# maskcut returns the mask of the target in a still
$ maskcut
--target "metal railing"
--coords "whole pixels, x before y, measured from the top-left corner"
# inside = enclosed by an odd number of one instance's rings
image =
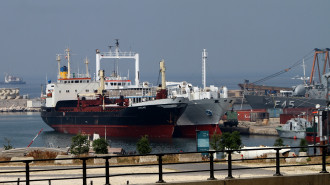
[[[18,185],[22,182],[26,182],[26,185],[30,185],[30,182],[39,181],[48,181],[48,184],[51,185],[51,181],[82,179],[83,185],[87,185],[87,179],[100,178],[105,178],[106,185],[110,185],[110,177],[134,175],[158,175],[158,181],[155,183],[165,183],[163,176],[170,174],[186,173],[205,172],[210,172],[209,178],[204,180],[216,180],[215,176],[215,172],[223,171],[227,171],[227,175],[226,179],[233,179],[232,170],[239,170],[269,168],[275,168],[276,172],[272,176],[283,176],[279,169],[286,167],[290,167],[314,165],[321,165],[322,169],[319,173],[328,173],[326,167],[327,163],[325,158],[329,155],[327,151],[330,145],[318,145],[320,146],[296,147],[285,147],[263,148],[246,149],[236,150],[211,151],[199,152],[189,152],[171,153],[157,154],[143,155],[144,156],[157,156],[157,163],[155,164],[150,163],[146,164],[113,165],[110,165],[109,161],[111,158],[132,157],[138,157],[142,155],[108,156],[81,157],[73,158],[49,159],[24,160],[8,161],[0,161],[3,168],[5,163],[9,164],[18,162],[25,163],[25,170],[10,170],[6,171],[2,170],[0,172],[0,177],[4,174],[25,173],[25,180],[20,179],[8,181],[0,181],[0,184],[13,183],[17,183]],[[314,153],[314,155],[300,156],[295,157],[307,158],[314,157],[322,157],[321,163],[314,163],[281,165],[280,163],[281,159],[292,158],[294,157],[280,157],[280,149],[299,149],[301,148],[319,148],[320,150],[319,154]],[[75,166],[63,168],[37,169],[30,169],[30,164],[33,162],[58,161],[61,160],[76,160],[81,162],[81,166]],[[163,157],[167,155],[186,154],[192,154],[195,153],[202,153],[207,154],[207,159],[195,162],[181,162],[163,163]],[[50,178],[30,179],[30,174],[36,172],[59,171],[64,171],[67,170],[82,170],[82,176],[78,176],[55,178]],[[276,157],[274,158],[265,157],[261,158],[243,159],[232,159],[233,152],[252,151],[254,150],[276,150]],[[135,167],[153,166],[158,165],[158,173],[133,173],[111,174],[110,175],[109,168],[127,167]],[[191,164],[194,163],[209,163],[209,169],[205,170],[191,170],[168,172],[163,172],[163,165]],[[236,161],[262,160],[266,159],[275,160],[275,166],[247,167],[233,168],[232,163]],[[87,160],[98,158],[105,160],[104,165],[98,166],[93,165],[87,166]],[[96,169],[101,167],[105,170],[103,175],[87,175],[87,169]],[[214,160],[214,153],[225,152],[228,157],[226,161],[225,159],[219,160]],[[227,162],[227,169],[215,169],[214,163]],[[94,184],[92,180],[90,184]]]

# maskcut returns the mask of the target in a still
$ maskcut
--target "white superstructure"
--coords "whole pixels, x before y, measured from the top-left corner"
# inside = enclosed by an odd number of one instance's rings
[[[138,86],[139,84],[139,54],[134,52],[121,52],[119,49],[119,44],[117,39],[115,51],[111,51],[111,49],[110,48],[109,52],[103,52],[101,53],[97,48],[96,53],[96,74],[97,74],[101,67],[101,59],[134,59],[135,61],[135,86]],[[97,79],[98,80],[99,80],[98,76]]]

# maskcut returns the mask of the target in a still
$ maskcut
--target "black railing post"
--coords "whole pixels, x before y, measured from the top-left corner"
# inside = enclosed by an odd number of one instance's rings
[[[228,156],[228,176],[224,179],[230,179],[234,178],[232,175],[232,155],[231,157],[232,152],[230,149],[228,152],[227,150]]]
[[[158,157],[159,174],[159,180],[155,183],[165,183],[165,181],[163,179],[162,162],[162,158],[163,154],[159,154],[157,155]]]
[[[29,169],[29,163],[32,161],[25,161],[26,165],[26,170],[25,168],[26,172],[26,185],[30,185],[30,176],[29,172],[30,174]]]
[[[326,147],[328,146],[325,145],[320,147],[322,147],[322,171],[319,173],[330,173],[326,171],[326,162],[327,148]]]
[[[20,183],[20,178],[18,178],[17,183],[17,185],[21,184]]]
[[[81,158],[83,165],[82,163],[83,167],[83,185],[87,185],[87,175],[86,160],[88,159],[84,158]]]
[[[282,176],[282,174],[280,172],[280,158],[279,151],[282,149],[279,148],[274,149],[276,150],[276,173],[272,176]]]
[[[103,158],[105,159],[105,171],[106,175],[105,173],[106,177],[106,184],[104,185],[110,185],[109,169],[109,159],[112,157],[107,157]]]
[[[209,154],[210,160],[210,178],[206,179],[209,180],[216,180],[216,178],[214,176],[214,155],[213,157],[214,152],[210,152]]]

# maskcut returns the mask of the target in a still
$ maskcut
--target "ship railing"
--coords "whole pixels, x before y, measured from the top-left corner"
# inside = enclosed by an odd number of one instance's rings
[[[117,57],[134,57],[136,53],[137,52],[102,52],[101,53],[100,52],[101,56]]]
[[[315,166],[321,166],[319,173],[328,173],[326,168],[330,163],[327,162],[329,145],[315,145],[303,147],[269,147],[234,150],[209,151],[195,152],[164,153],[144,155],[123,155],[111,156],[109,155],[103,156],[83,157],[48,159],[20,160],[10,161],[0,161],[0,165],[5,168],[0,171],[0,184],[24,183],[28,185],[32,182],[45,181],[50,185],[53,181],[81,180],[83,185],[87,185],[87,180],[90,180],[90,184],[93,184],[92,179],[103,178],[106,185],[110,185],[112,178],[127,176],[141,176],[148,177],[152,175],[158,176],[158,181],[155,183],[165,183],[166,176],[172,175],[203,172],[209,178],[201,179],[203,181],[217,180],[216,176],[220,175],[221,172],[227,174],[226,179],[234,179],[233,171],[247,170],[251,170],[264,169],[275,169],[273,176],[283,176],[280,170],[287,167]],[[255,151],[258,150],[275,150],[275,157],[267,157],[247,159],[233,159],[233,154],[245,151]],[[153,156],[158,158],[153,162],[149,162],[138,164],[119,164],[110,163],[109,160],[131,157],[144,157],[147,156]],[[280,156],[280,150],[285,149],[296,150],[303,148],[314,150],[314,154],[303,156]],[[200,154],[204,156],[201,160],[188,162],[170,161],[175,155],[185,155],[187,154]],[[205,164],[203,169],[199,168],[193,169],[191,165],[187,167],[187,170],[176,170],[168,172],[164,172],[164,167],[169,168],[170,166],[181,165],[180,169],[189,164]],[[131,167],[149,167],[152,166],[158,166],[157,172],[128,172]],[[47,166],[46,164],[38,165],[43,163],[55,161],[63,161],[70,160],[76,161],[76,165],[65,165]],[[280,164],[289,159],[299,159],[297,158],[318,159],[320,161],[303,163],[300,162],[296,163]],[[104,174],[88,174],[86,170],[104,169]],[[236,162],[247,162],[251,165],[254,161],[258,165],[255,167],[241,165],[232,165]],[[98,165],[90,164],[92,159],[104,159],[104,165]],[[227,159],[214,159],[214,153],[223,153],[227,155]],[[54,178],[55,174],[49,175],[49,172],[54,172],[57,171],[62,171],[62,176],[58,178]],[[121,173],[115,170],[117,168],[127,168],[128,170]],[[272,160],[271,165],[267,165],[260,160]],[[68,170],[79,170],[82,174],[73,173],[69,173]],[[2,180],[2,177],[7,177],[3,174],[9,174],[10,180]],[[48,178],[46,174],[39,174],[43,172],[48,172]],[[17,162],[25,165],[17,166]],[[111,173],[110,174],[110,169],[114,169]],[[5,170],[9,168],[14,170]],[[12,165],[16,163],[15,167]]]

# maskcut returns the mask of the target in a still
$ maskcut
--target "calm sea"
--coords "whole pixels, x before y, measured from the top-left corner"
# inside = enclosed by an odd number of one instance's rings
[[[40,130],[43,129],[40,135],[36,138],[31,147],[63,147],[70,146],[73,135],[60,133],[55,131],[44,123],[41,118],[39,113],[0,113],[0,145],[6,144],[5,138],[9,139],[11,144],[16,148],[21,147],[27,147]],[[166,153],[171,152],[178,152],[182,150],[186,152],[192,152],[196,151],[196,138],[181,138],[159,139],[152,139],[151,137],[150,143],[154,154],[162,152]],[[241,137],[242,141],[245,146],[260,146],[258,145],[272,146],[278,137],[274,136],[270,136],[242,135]],[[119,147],[128,152],[132,152],[136,150],[136,144],[138,140],[137,138],[106,138],[109,140],[111,147]],[[300,140],[287,139],[283,139],[284,144],[291,146],[299,146]]]

